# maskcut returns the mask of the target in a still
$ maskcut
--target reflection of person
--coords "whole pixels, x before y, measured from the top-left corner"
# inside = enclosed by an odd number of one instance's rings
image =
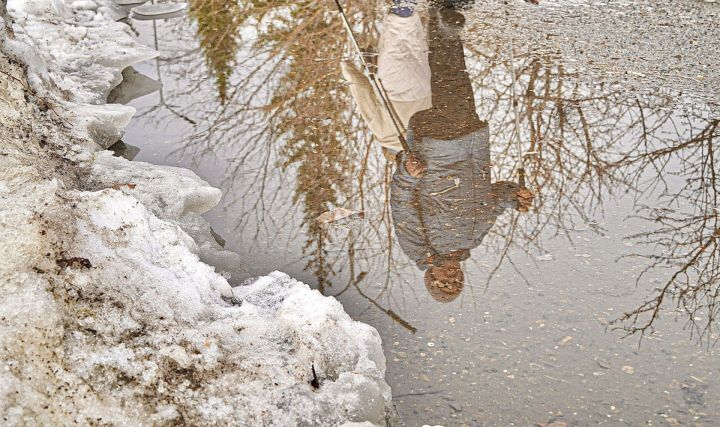
[[[396,7],[391,9],[394,13],[389,13],[383,23],[383,30],[379,40],[377,75],[383,84],[403,127],[407,127],[410,118],[414,113],[431,107],[430,68],[428,62],[428,47],[425,30],[419,16],[409,7]],[[341,63],[344,77],[350,82],[350,90],[363,117],[386,153],[393,155],[402,150],[396,129],[388,112],[377,97],[368,79],[349,60]]]
[[[452,301],[461,293],[465,282],[461,262],[469,258],[471,250],[478,246],[503,210],[516,202],[519,210],[526,210],[533,198],[527,190],[518,198],[519,185],[509,182],[491,183],[489,136],[488,123],[479,119],[476,112],[472,87],[466,68],[462,41],[459,34],[465,18],[452,7],[437,7],[430,9],[428,54],[421,51],[422,42],[407,39],[410,35],[424,38],[424,31],[415,28],[422,25],[411,5],[390,9],[402,13],[391,13],[386,20],[380,45],[378,72],[407,132],[410,153],[405,153],[399,146],[397,134],[391,126],[389,115],[368,95],[365,105],[359,95],[362,89],[357,75],[351,75],[346,64],[343,71],[352,83],[351,90],[358,100],[361,112],[385,149],[397,152],[397,166],[391,186],[391,207],[395,229],[401,248],[425,273],[425,286],[434,299],[444,302]],[[414,31],[396,31],[404,26],[412,27]],[[401,97],[412,92],[415,96]]]

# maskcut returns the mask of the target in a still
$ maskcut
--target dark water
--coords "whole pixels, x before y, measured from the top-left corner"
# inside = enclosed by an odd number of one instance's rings
[[[528,194],[517,198],[519,157],[515,140],[508,45],[486,36],[493,23],[476,10],[465,12],[468,21],[422,12],[428,47],[432,108],[412,113],[413,149],[426,168],[420,179],[410,176],[401,154],[400,166],[382,151],[342,76],[339,61],[353,57],[338,16],[319,3],[273,2],[239,4],[231,0],[196,0],[185,19],[133,23],[142,42],[158,48],[160,60],[137,67],[140,73],[162,82],[161,91],[133,100],[138,112],[123,141],[140,149],[136,160],[188,167],[225,193],[220,205],[205,217],[244,261],[230,281],[281,270],[340,300],[352,316],[377,328],[383,339],[399,425],[720,425],[720,367],[716,347],[720,290],[718,141],[720,125],[712,110],[669,91],[649,91],[611,83],[574,70],[579,67],[516,40],[514,47],[521,138]],[[362,46],[375,51],[382,29],[383,11],[363,2],[349,11]],[[328,226],[315,219],[336,207],[364,213]]]

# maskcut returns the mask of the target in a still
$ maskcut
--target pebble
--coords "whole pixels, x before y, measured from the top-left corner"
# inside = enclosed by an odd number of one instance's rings
[[[623,372],[627,374],[631,374],[631,375],[635,373],[635,368],[631,366],[624,366],[621,368]]]
[[[453,403],[448,403],[448,406],[452,409],[457,412],[461,412],[462,411],[462,407]]]
[[[552,254],[548,253],[547,253],[537,257],[537,260],[540,261],[552,261],[554,258]]]

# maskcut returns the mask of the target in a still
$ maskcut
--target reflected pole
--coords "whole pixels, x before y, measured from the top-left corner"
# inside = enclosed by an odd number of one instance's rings
[[[372,71],[364,57],[363,52],[351,27],[344,10],[339,0],[335,0],[335,3],[349,37],[354,48],[360,59],[362,67],[372,84],[376,95],[382,102],[389,115],[398,135],[398,138],[404,150],[409,153],[410,148],[404,135],[403,127],[399,119],[399,116],[394,107],[384,87],[380,78]]]
[[[518,171],[519,177],[519,184],[521,188],[525,188],[525,178],[524,157],[520,135],[520,120],[518,106],[518,100],[516,94],[516,79],[514,63],[514,50],[513,35],[510,19],[509,6],[507,1],[505,1],[506,9],[506,16],[510,30],[509,56],[510,60],[511,82],[511,89],[512,103],[514,111],[515,131],[516,148],[519,158],[519,167]]]

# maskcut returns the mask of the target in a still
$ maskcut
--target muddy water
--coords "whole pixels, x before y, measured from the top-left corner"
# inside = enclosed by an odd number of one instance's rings
[[[134,159],[190,168],[224,192],[224,199],[206,218],[245,263],[230,272],[233,283],[278,269],[340,300],[352,316],[377,328],[383,339],[399,425],[720,425],[720,363],[715,347],[720,283],[718,185],[720,123],[700,91],[691,96],[648,86],[643,79],[619,81],[586,58],[575,59],[548,46],[514,41],[521,138],[527,187],[534,197],[516,198],[519,166],[512,102],[507,22],[479,9],[467,11],[464,26],[420,12],[431,54],[427,69],[413,73],[430,82],[417,92],[431,97],[432,109],[410,109],[413,146],[426,170],[418,180],[383,152],[370,127],[340,70],[339,60],[352,58],[337,15],[321,10],[315,2],[304,8],[291,1],[256,5],[196,0],[186,18],[152,22],[132,22],[142,41],[162,52],[160,60],[136,67],[140,73],[160,81],[163,89],[131,101],[139,111],[123,141],[140,149]],[[373,4],[350,10],[362,46],[377,47],[384,13]],[[315,219],[336,207],[364,213],[326,226]]]

